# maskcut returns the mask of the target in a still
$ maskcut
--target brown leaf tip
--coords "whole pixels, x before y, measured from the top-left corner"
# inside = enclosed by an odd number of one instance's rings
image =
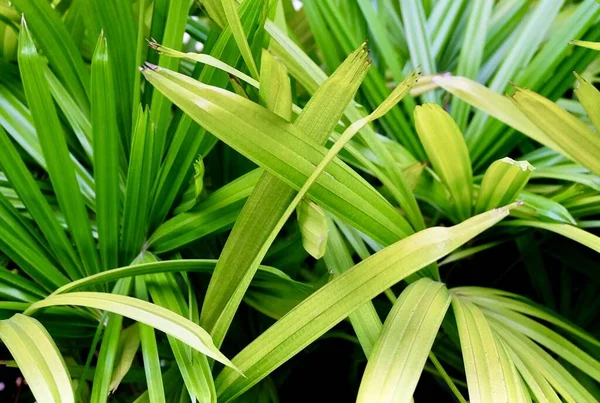
[[[144,65],[144,69],[149,69],[154,71],[158,71],[159,70],[159,66],[156,65],[148,62],[145,62]]]
[[[154,50],[156,50],[158,51],[160,47],[160,45],[154,38],[150,38],[150,40],[147,40],[148,44],[148,46]]]

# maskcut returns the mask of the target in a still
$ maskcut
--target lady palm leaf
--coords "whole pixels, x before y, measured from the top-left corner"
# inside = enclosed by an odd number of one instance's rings
[[[376,402],[409,401],[416,388],[419,377],[439,328],[451,301],[450,294],[443,284],[434,282],[426,277],[412,284],[401,294],[389,315],[371,356],[361,383],[357,401]]]
[[[63,358],[51,337],[41,324],[37,320],[18,313],[10,319],[0,322],[0,337],[10,351],[26,378],[30,382],[34,396],[39,402],[74,402],[74,396],[69,375]]]
[[[600,312],[595,254],[599,252],[600,172],[597,168],[597,94],[600,3],[555,1],[303,0],[301,7],[289,0],[190,1],[136,0],[128,7],[115,0],[89,2],[0,0],[0,337],[7,348],[2,362],[19,367],[29,386],[20,396],[41,401],[233,401],[310,400],[320,378],[345,401],[371,401],[448,400],[447,394],[470,401],[598,401],[598,341],[592,321]],[[415,87],[414,67],[426,73]],[[339,347],[345,360],[330,358]],[[499,289],[461,285],[495,284]],[[340,388],[333,373],[345,380]]]

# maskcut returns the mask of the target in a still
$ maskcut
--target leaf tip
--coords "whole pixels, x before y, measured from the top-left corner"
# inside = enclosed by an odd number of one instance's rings
[[[153,38],[149,38],[151,39],[146,39],[148,46],[154,50],[159,51],[160,46],[157,41]]]
[[[145,62],[144,65],[144,69],[149,69],[153,71],[157,71],[159,70],[159,66],[148,62]]]

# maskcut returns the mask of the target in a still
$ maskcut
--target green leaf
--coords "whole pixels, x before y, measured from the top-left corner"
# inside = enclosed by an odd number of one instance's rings
[[[3,106],[0,110],[0,123],[5,128],[8,133],[38,165],[47,170],[47,166],[38,137],[34,127],[33,120],[29,111],[19,98],[6,87],[0,83],[0,98]],[[71,158],[75,164],[75,168],[80,189],[85,198],[87,204],[93,209],[95,204],[94,183],[92,176],[86,170],[72,155]]]
[[[44,241],[36,239],[34,229],[30,227],[28,222],[24,220],[20,212],[16,210],[4,196],[0,194],[0,245],[3,253],[16,263],[19,267],[46,290],[51,291],[57,287],[66,284],[69,280],[54,264],[54,259],[42,246]],[[14,290],[9,289],[8,294],[12,294],[19,295],[18,287],[14,285]]]
[[[153,171],[154,145],[154,126],[150,118],[148,109],[144,110],[140,107],[133,135],[129,166],[127,176],[123,212],[121,242],[122,262],[130,262],[141,250],[147,235],[150,203],[150,194],[155,175]]]
[[[264,166],[291,186],[299,188],[325,154],[326,150],[304,136],[302,132],[273,113],[247,100],[229,92],[199,83],[184,76],[159,68],[158,70],[146,69],[144,73],[147,79],[156,87],[167,94],[187,113],[211,132],[252,160]],[[335,160],[326,171],[330,175],[322,175],[309,193],[313,201],[343,217],[357,227],[377,239],[397,239],[411,232],[408,225],[386,200],[360,177],[339,160]],[[202,107],[208,107],[211,113],[202,113]]]
[[[382,116],[390,109],[405,95],[406,95],[416,80],[416,74],[412,74],[408,79],[397,87],[392,93],[373,113],[366,117],[355,122],[349,126],[342,136],[329,151],[310,176],[282,214],[277,216],[278,220],[272,228],[265,241],[261,245],[253,264],[256,265],[265,254],[278,233],[299,203],[327,166],[336,156],[344,145],[365,125]],[[307,111],[296,120],[298,126],[302,121],[300,118],[310,116]],[[308,105],[304,110],[309,111]],[[255,219],[255,213],[251,217]],[[320,91],[316,94],[322,95]],[[338,112],[341,114],[341,107]],[[245,280],[246,284],[250,280]],[[315,102],[313,106],[318,104]]]
[[[159,403],[165,400],[165,396],[171,396],[181,391],[182,387],[181,376],[177,366],[173,365],[166,371],[164,375],[161,379],[161,383],[165,385],[164,393],[160,394],[154,401],[155,397],[148,390],[140,395],[133,403]]]
[[[305,249],[310,255],[316,259],[322,258],[326,251],[328,234],[328,228],[325,213],[318,205],[310,201],[301,201],[296,209],[298,222],[302,236],[302,243]]]
[[[492,308],[493,313],[489,314],[516,331],[520,332],[548,349],[583,371],[589,376],[597,381],[600,379],[600,363],[592,357],[577,347],[559,334],[523,315],[503,308]]]
[[[579,46],[595,50],[600,50],[600,43],[596,42],[585,41],[579,40],[573,40],[569,42],[571,43],[569,44]]]
[[[23,19],[19,42],[19,66],[23,81],[25,93],[29,104],[44,156],[48,166],[48,172],[60,206],[72,235],[85,271],[88,275],[99,271],[99,264],[89,218],[85,206],[82,195],[79,191],[75,174],[75,167],[71,161],[63,131],[57,116],[44,74],[45,66],[42,58],[38,54],[26,24]]]
[[[47,57],[52,68],[75,99],[81,108],[89,110],[88,90],[89,82],[89,75],[86,71],[82,57],[77,47],[67,31],[59,15],[46,0],[17,0],[12,3],[30,21],[33,34]],[[27,31],[26,25],[22,24],[21,31]]]
[[[451,38],[452,30],[455,33],[462,30],[462,23],[461,19],[462,13],[467,11],[463,0],[458,1],[444,0],[436,3],[428,17],[426,23],[427,34],[431,41],[431,52],[436,62],[442,50],[448,43]],[[464,46],[468,46],[469,43],[465,41]]]
[[[403,59],[392,43],[385,28],[385,24],[381,24],[381,22],[377,12],[374,8],[372,3],[367,0],[358,0],[358,4],[364,16],[375,43],[380,50],[386,64],[389,68],[395,80],[399,82],[405,78],[402,73],[404,60]]]
[[[167,144],[167,126],[172,107],[171,101],[159,92],[153,91],[150,109],[152,118],[156,126],[154,146],[155,168],[160,166]],[[161,41],[164,45],[177,50],[180,49],[183,43],[183,34],[185,30],[185,22],[187,18],[190,6],[190,0],[174,0],[168,2],[166,23],[165,23]],[[169,69],[177,70],[179,65],[179,59],[164,56],[160,56],[158,64]]]
[[[188,115],[183,115],[178,123],[156,181],[153,192],[153,201],[150,218],[150,228],[154,229],[164,221],[178,195],[173,189],[179,189],[188,176],[189,169],[194,160],[198,158],[199,154],[205,155],[216,142],[214,137],[203,128],[198,126]],[[225,28],[220,34],[209,54],[231,66],[235,66],[238,62],[240,56],[229,28]],[[256,21],[264,4],[263,0],[247,0],[240,7],[239,12],[245,31],[251,32],[255,29]],[[212,85],[225,87],[230,80],[226,75],[207,65],[200,69],[198,65],[193,76],[200,71],[198,80]],[[145,91],[152,90],[152,87],[147,87]]]
[[[566,152],[553,140],[524,115],[522,111],[508,98],[491,90],[480,84],[467,78],[461,77],[452,77],[439,75],[434,77],[433,81],[449,92],[475,107],[503,122],[540,143],[546,146],[562,153],[567,156]]]
[[[403,291],[389,313],[372,355],[370,357],[362,379],[357,402],[406,402],[410,401],[414,392],[437,333],[451,301],[450,294],[444,285],[426,278],[423,278],[412,284]]]
[[[225,15],[228,25],[230,29],[242,56],[253,78],[258,79],[259,75],[254,59],[244,32],[243,26],[238,15],[237,4],[235,0],[222,0],[221,5]]]
[[[543,97],[528,90],[517,88],[512,98],[518,108],[554,142],[576,161],[597,175],[600,175],[600,162],[597,157],[600,153],[600,137],[575,117],[564,110],[554,103]]]
[[[102,33],[106,38],[108,45],[107,50],[111,66],[112,80],[106,84],[106,93],[114,93],[119,95],[111,100],[115,112],[122,145],[125,150],[129,150],[131,143],[130,133],[131,133],[133,110],[138,105],[132,105],[134,78],[136,71],[136,30],[133,7],[123,7],[119,0],[91,0],[86,2],[86,7],[90,15],[91,23],[88,27],[88,35],[95,38]]]
[[[75,402],[71,381],[65,362],[56,345],[47,331],[37,320],[17,313],[11,319],[0,321],[0,337],[16,361],[28,384],[36,400],[40,402],[62,402],[66,403]]]
[[[600,91],[578,74],[574,72],[578,85],[575,90],[575,94],[586,111],[588,116],[594,125],[597,132],[600,132]]]
[[[284,65],[275,58],[271,52],[263,50],[261,60],[261,77],[263,77],[259,90],[259,100],[261,105],[285,119],[291,122],[292,114],[292,95],[291,86],[287,70]],[[259,87],[258,82],[255,87]]]
[[[4,129],[0,128],[0,158],[2,162],[4,171],[14,187],[20,199],[24,204],[48,242],[50,247],[65,271],[71,279],[81,278],[83,274],[80,269],[76,254],[64,231],[47,201],[20,156],[17,150],[8,137]],[[49,284],[47,279],[43,279],[45,275],[35,276],[32,271],[28,272],[46,287],[50,287],[64,284],[66,278],[62,275],[42,264],[46,276],[54,271],[53,286]],[[13,238],[9,240],[18,242],[19,238]],[[26,256],[26,253],[19,253],[20,256]],[[21,263],[25,269],[27,264]],[[16,250],[14,245],[11,249]],[[2,239],[9,239],[3,236]]]
[[[120,202],[121,190],[119,186],[119,156],[121,151],[116,116],[115,98],[111,70],[111,64],[107,47],[106,38],[101,34],[98,40],[91,64],[91,87],[94,170],[97,203],[96,208],[96,218],[98,229],[98,243],[103,269],[111,269],[118,266]]]
[[[472,186],[473,180],[469,153],[459,128],[449,114],[436,104],[425,104],[415,108],[415,122],[418,135],[435,170],[450,193],[452,199],[454,213],[456,221],[462,221],[471,216],[472,202]]]
[[[519,69],[530,60],[540,44],[544,40],[552,22],[560,10],[565,0],[541,0],[524,21],[522,28],[517,31],[516,38],[510,42],[509,48],[504,56],[500,65],[488,85],[491,91],[502,92]],[[465,136],[473,161],[477,162],[493,143],[494,137],[484,135],[488,118],[483,111],[477,111],[470,123]]]
[[[222,1],[220,0],[204,0],[203,5],[206,9],[207,13],[212,20],[217,23],[220,27],[224,27],[227,22],[224,11]]]
[[[482,63],[484,49],[486,42],[486,33],[492,12],[493,0],[486,0],[473,3],[465,31],[463,43],[458,61],[458,65],[456,69],[456,75],[466,77],[472,79],[476,79]],[[466,127],[470,109],[468,104],[453,96],[451,107],[451,113],[459,128],[464,131]]]
[[[115,314],[106,314],[107,322],[105,327],[99,352],[97,358],[96,370],[94,372],[91,394],[91,400],[98,403],[107,402],[110,391],[110,386],[113,378],[113,373],[118,354],[119,342],[120,335],[122,331],[123,317]],[[126,278],[118,281],[112,290],[113,294],[128,295],[131,284],[131,278]],[[104,316],[101,320],[100,326],[104,326]]]
[[[436,65],[431,52],[431,47],[425,27],[425,16],[422,2],[417,0],[400,0],[400,7],[408,45],[412,63],[414,68],[420,67],[424,74],[433,74],[437,73]],[[438,98],[434,92],[428,92],[422,98],[428,102],[439,102]]]
[[[549,198],[525,191],[521,191],[518,198],[522,203],[520,206],[513,210],[512,214],[517,217],[524,218],[536,218],[541,221],[558,222],[572,224],[576,224],[576,221],[565,207],[559,203]]]
[[[292,280],[284,273],[268,267],[263,267],[262,272],[260,271],[255,275],[244,297],[244,302],[258,311],[276,320],[281,318],[302,301],[308,297],[314,290],[312,286]]]
[[[502,402],[515,401],[510,399],[513,374],[506,372],[502,362],[501,353],[502,346],[494,335],[482,311],[469,301],[465,301],[453,295],[452,304],[457,323],[467,380],[470,402]]]
[[[30,306],[28,313],[47,307],[66,305],[83,306],[107,311],[120,315],[153,327],[164,332],[185,343],[200,352],[228,366],[235,368],[227,358],[215,347],[209,334],[200,327],[187,319],[166,309],[151,303],[126,296],[105,293],[87,292],[73,292],[68,294],[56,295],[51,296]]]
[[[148,239],[148,244],[154,253],[160,253],[176,249],[206,235],[232,226],[235,222],[246,199],[251,193],[264,171],[260,169],[256,169],[224,186],[216,191],[189,211],[180,214],[162,224]]]
[[[277,224],[294,196],[294,190],[287,184],[269,173],[264,173],[249,198],[225,246],[208,289],[200,320],[211,332],[218,344],[222,341],[247,287],[265,253],[273,240],[272,234],[278,234]],[[305,136],[317,139],[321,144],[329,136],[344,109],[353,96],[366,72],[365,62],[366,56],[363,48],[354,52],[327,82],[318,90],[298,117],[294,126],[305,130]],[[291,120],[291,90],[286,71],[276,60],[265,53],[261,71],[267,77],[267,72],[272,71],[278,78],[272,81],[265,78],[258,96],[266,106],[270,106],[285,120]],[[339,98],[332,100],[329,95],[335,92]],[[243,241],[247,246],[241,249],[237,246]],[[229,281],[221,281],[223,277]]]
[[[139,335],[146,377],[146,381],[148,388],[148,395],[151,402],[162,403],[166,403],[164,388],[157,342],[155,332],[152,327],[138,323],[139,331]],[[135,289],[136,297],[142,300],[148,300],[148,293],[144,279],[140,276],[135,279]]]
[[[539,168],[532,173],[532,178],[545,178],[579,183],[597,191],[600,191],[600,177],[592,174],[585,168],[578,164],[563,164],[565,163],[559,165]]]
[[[372,302],[368,301],[351,313],[348,318],[354,330],[364,352],[366,357],[370,357],[376,342],[383,326],[376,310]],[[340,232],[334,223],[332,217],[327,217],[327,222],[329,229],[329,234],[326,254],[324,256],[324,261],[329,271],[339,276],[341,274],[351,269],[355,265],[352,256]],[[364,250],[364,254],[360,255],[361,259],[366,259],[369,255],[363,243]],[[338,222],[341,228],[348,230],[353,230],[344,224]]]
[[[529,370],[535,373],[539,371],[538,379],[543,377],[565,400],[573,402],[592,402],[596,400],[562,365],[543,349],[523,335],[514,331],[494,318],[489,318],[495,333],[499,335],[502,339],[525,364]],[[546,394],[552,397],[551,393],[546,392]]]
[[[120,334],[119,339],[119,346],[118,346],[116,363],[109,388],[110,392],[113,394],[131,367],[136,355],[138,349],[140,345],[140,325],[136,323],[123,330]]]
[[[194,173],[189,186],[182,196],[182,200],[178,206],[174,210],[175,215],[179,214],[188,210],[195,206],[199,199],[204,188],[204,177],[205,169],[203,160],[200,156],[193,164],[194,169]]]
[[[14,273],[4,268],[0,268],[0,295],[3,300],[10,300],[26,302],[34,302],[46,296],[46,292],[41,287],[17,274]]]
[[[256,88],[259,88],[259,82],[241,71],[236,69],[228,64],[209,54],[196,53],[192,52],[182,52],[162,45],[153,40],[150,40],[149,45],[152,49],[156,50],[159,54],[177,58],[183,58],[214,67],[242,80]],[[270,79],[266,81],[269,82],[273,79],[277,79],[277,74],[273,77],[268,71],[267,75]],[[270,52],[267,51],[263,51],[263,57]],[[263,67],[261,63],[261,70]]]
[[[201,354],[197,351],[191,350],[189,346],[169,335],[168,339],[180,372],[191,400],[197,399],[201,401],[216,401],[216,396],[214,382],[206,356]],[[153,300],[157,304],[175,314],[184,317],[190,316],[190,310],[195,308],[188,306],[175,276],[163,273],[150,275],[146,277],[149,290]],[[157,262],[157,257],[145,251],[137,260],[141,263]]]
[[[381,139],[368,124],[360,132],[361,139],[382,162],[387,175],[382,173],[377,177],[391,189],[394,197],[405,211],[409,221],[417,231],[425,228],[424,221],[412,191],[398,171],[392,154],[382,143]],[[321,83],[328,78],[317,65],[292,41],[275,26],[268,21],[265,25],[265,30],[272,36],[270,50],[283,61],[291,75],[297,79],[309,92],[314,93]],[[424,158],[422,147],[413,130],[409,129],[406,135],[411,145],[411,150],[418,158]],[[349,104],[345,111],[345,116],[351,121],[355,121],[364,117],[365,113],[355,105]],[[391,141],[386,144],[399,145]]]
[[[233,359],[234,364],[247,376],[243,377],[226,368],[216,380],[218,394],[223,401],[230,401],[256,383],[342,320],[358,307],[396,283],[447,254],[505,217],[509,213],[509,208],[502,208],[476,216],[450,228],[435,227],[421,231],[380,251],[330,282],[297,306],[274,325],[264,332]]]
[[[477,287],[458,287],[453,289],[454,292],[469,298],[476,304],[490,310],[498,308],[506,309],[539,319],[543,320],[572,334],[589,343],[600,347],[600,341],[596,340],[593,336],[583,331],[574,325],[567,322],[557,314],[547,308],[543,307],[524,297],[503,291],[494,289]]]
[[[522,360],[507,343],[503,343],[508,352],[510,358],[518,369],[519,373],[531,391],[531,394],[539,401],[546,401],[556,403],[562,402],[557,393],[543,375],[537,368],[537,362],[532,363],[529,361]]]
[[[547,230],[559,234],[583,245],[595,251],[600,253],[600,238],[593,234],[575,226],[561,223],[549,223],[537,221],[518,219],[503,224],[509,226],[523,226],[537,228]]]
[[[181,260],[157,261],[136,264],[102,272],[79,280],[74,281],[56,290],[53,294],[54,295],[70,292],[98,284],[107,283],[123,278],[158,273],[187,272],[186,271],[205,273],[211,274],[218,260],[213,259],[179,259]],[[259,270],[257,276],[265,276],[269,277],[275,269],[267,266],[259,266]],[[277,271],[277,277],[282,277],[280,271]]]
[[[534,167],[526,161],[516,161],[506,156],[505,158],[495,161],[485,172],[477,198],[475,212],[477,214],[490,209],[505,205],[514,201],[527,183]]]
[[[49,67],[46,67],[45,76],[48,82],[53,98],[65,116],[71,126],[89,161],[93,161],[92,132],[92,125],[89,116],[86,111],[80,108],[76,102]]]

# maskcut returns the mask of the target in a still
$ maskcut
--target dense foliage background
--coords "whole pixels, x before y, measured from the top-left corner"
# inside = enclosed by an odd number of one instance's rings
[[[593,402],[600,400],[599,290],[600,214],[600,57],[600,4],[594,0],[201,0],[0,0],[0,317],[1,401],[76,402],[354,401],[365,402],[435,401],[486,402],[548,401]]]

